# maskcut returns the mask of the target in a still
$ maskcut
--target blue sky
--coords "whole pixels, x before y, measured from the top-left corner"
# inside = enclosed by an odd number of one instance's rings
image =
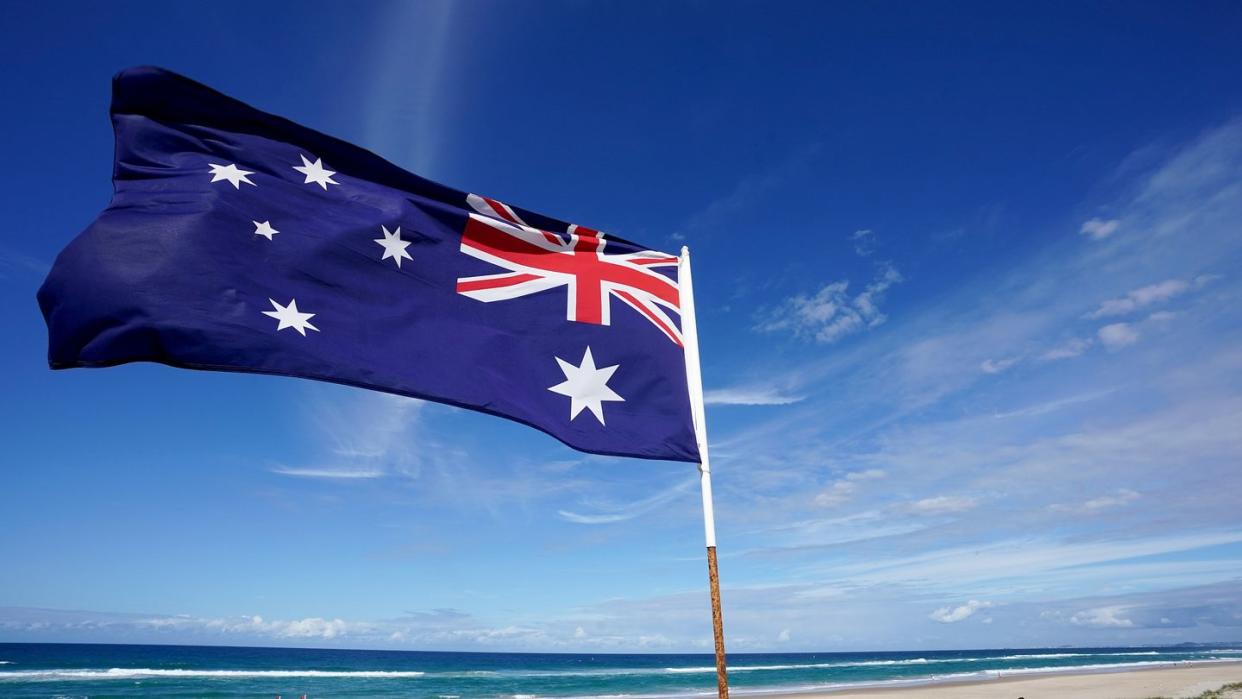
[[[692,466],[581,455],[526,427],[456,409],[295,379],[198,373],[148,365],[51,373],[34,293],[58,251],[105,206],[110,195],[109,76],[123,66],[157,63],[266,109],[359,144],[427,177],[667,249],[692,246],[713,455],[726,626],[731,650],[845,650],[1242,640],[1242,279],[1242,48],[1236,4],[750,3],[145,3],[8,6],[2,34],[5,153],[0,265],[3,456],[0,502],[0,641],[169,642],[477,650],[711,650],[697,478]]]

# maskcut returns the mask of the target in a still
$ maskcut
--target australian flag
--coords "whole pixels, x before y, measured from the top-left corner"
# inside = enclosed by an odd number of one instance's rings
[[[49,329],[49,361],[52,368],[101,367],[143,360],[194,369],[275,374],[334,382],[461,406],[529,424],[586,453],[698,462],[681,334],[678,257],[418,177],[370,152],[259,110],[169,71],[148,67],[125,70],[114,79],[111,114],[116,136],[113,201],[61,254],[37,296]]]

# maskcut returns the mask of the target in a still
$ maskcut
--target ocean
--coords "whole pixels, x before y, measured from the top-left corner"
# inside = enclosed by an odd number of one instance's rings
[[[0,644],[0,697],[286,697],[393,697],[431,699],[574,697],[670,697],[715,696],[713,657],[699,654],[555,654],[427,652],[134,645],[58,644]],[[1057,648],[897,652],[738,654],[729,656],[732,692],[742,695],[993,678],[1021,674],[1118,670],[1206,662],[1242,661],[1242,646],[1225,647]]]

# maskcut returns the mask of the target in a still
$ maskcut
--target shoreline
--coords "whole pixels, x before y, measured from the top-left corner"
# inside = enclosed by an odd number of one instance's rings
[[[740,689],[735,692],[738,696],[752,696],[775,699],[992,699],[999,697],[1072,697],[1086,699],[1145,699],[1156,696],[1194,697],[1205,691],[1217,689],[1223,685],[1242,681],[1242,659],[1203,662],[1190,661],[1174,667],[1135,667],[1123,669],[1086,669],[1079,671],[1069,668],[1037,672],[1009,673],[996,670],[993,677],[913,680],[898,687],[892,684],[818,689],[765,691],[752,692]]]

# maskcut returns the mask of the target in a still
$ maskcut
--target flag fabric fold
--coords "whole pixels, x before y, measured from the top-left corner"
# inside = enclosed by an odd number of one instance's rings
[[[56,369],[151,361],[184,368],[276,374],[334,382],[455,405],[508,418],[542,430],[576,449],[591,453],[698,462],[682,346],[677,257],[590,229],[424,180],[361,148],[263,112],[164,69],[143,67],[124,71],[114,78],[112,116],[116,137],[113,199],[99,217],[60,254],[37,296],[49,329],[49,364]]]

